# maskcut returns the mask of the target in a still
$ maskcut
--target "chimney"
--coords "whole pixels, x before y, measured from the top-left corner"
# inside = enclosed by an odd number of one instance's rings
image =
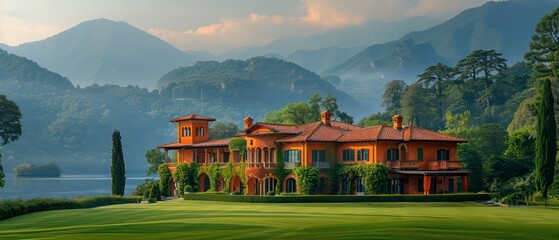
[[[329,126],[330,126],[330,123],[332,114],[327,110],[326,110],[322,112],[321,113],[321,121],[324,125]]]
[[[402,121],[403,117],[402,116],[398,114],[399,115],[396,115],[392,117],[393,123],[393,128],[398,129],[402,129],[403,125],[402,127]]]
[[[251,117],[247,117],[243,119],[244,123],[244,129],[248,129],[249,127],[253,125],[253,119]]]

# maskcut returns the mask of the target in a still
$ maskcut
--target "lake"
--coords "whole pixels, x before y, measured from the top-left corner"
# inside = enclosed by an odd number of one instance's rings
[[[63,197],[68,198],[99,195],[111,195],[111,179],[110,175],[61,175],[61,177],[45,177],[19,178],[12,174],[6,174],[5,183],[5,187],[0,189],[0,200],[20,198],[24,199],[42,197],[59,198]],[[127,177],[125,188],[125,195],[130,195],[138,184],[142,183],[146,177],[138,176]]]

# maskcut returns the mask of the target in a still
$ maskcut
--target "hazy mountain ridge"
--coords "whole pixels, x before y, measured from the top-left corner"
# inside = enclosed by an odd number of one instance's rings
[[[98,19],[81,23],[67,30],[43,40],[24,44],[14,47],[10,47],[8,51],[31,59],[51,70],[67,76],[76,84],[87,86],[95,83],[99,84],[136,85],[153,89],[157,81],[162,74],[180,66],[186,66],[194,63],[198,57],[182,52],[164,41],[124,22],[117,22],[105,19]]]
[[[424,30],[440,22],[441,21],[428,17],[415,17],[402,21],[392,22],[374,21],[368,22],[361,25],[328,30],[305,37],[286,37],[277,39],[263,46],[247,47],[231,50],[220,56],[221,59],[245,59],[256,56],[264,56],[270,54],[276,54],[285,57],[290,55],[299,50],[314,51],[321,49],[334,47],[347,48],[361,48],[373,44],[382,43],[397,39],[412,31]],[[324,67],[325,69],[333,65]]]
[[[511,1],[489,2],[479,7],[468,9],[443,23],[423,31],[412,32],[397,40],[381,44],[371,45],[339,65],[326,70],[323,74],[338,75],[343,80],[341,85],[337,87],[357,97],[358,100],[375,103],[377,111],[380,111],[381,93],[387,80],[400,79],[410,83],[416,81],[416,75],[422,73],[425,67],[441,62],[453,66],[457,60],[464,57],[474,50],[481,49],[494,49],[502,53],[505,58],[509,60],[509,65],[523,59],[523,54],[528,48],[536,24],[540,18],[558,5],[559,1],[555,0],[541,0],[537,1],[519,0]],[[414,55],[402,59],[404,63],[393,60],[398,57],[397,50],[399,46],[406,45],[406,43],[412,43],[425,49],[430,48],[434,51],[416,51]],[[423,59],[416,65],[406,62],[410,59]],[[387,65],[382,68],[377,67],[379,60]]]

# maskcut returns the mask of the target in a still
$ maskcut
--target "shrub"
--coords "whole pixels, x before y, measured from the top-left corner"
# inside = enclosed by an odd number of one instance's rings
[[[190,171],[189,170],[189,165],[187,164],[182,163],[177,165],[176,169],[173,173],[173,176],[176,183],[177,183],[178,189],[182,189],[184,190],[186,185],[188,185],[188,175]],[[181,196],[183,195],[183,191],[179,191],[178,193],[180,197]]]
[[[157,203],[157,199],[155,198],[149,198],[147,199],[148,203]]]
[[[148,199],[153,198],[159,201],[161,201],[161,193],[158,184],[154,184],[151,189],[150,192]]]
[[[109,205],[131,203],[138,203],[141,199],[137,197],[102,196],[93,196],[95,197],[90,197],[71,199],[60,199],[40,198],[24,200],[8,200],[0,201],[0,220],[35,212],[62,209],[69,209],[90,208]]]
[[[318,184],[319,178],[319,170],[316,168],[305,166],[301,166],[294,169],[293,172],[296,174],[299,191],[300,192],[306,194],[311,194],[316,188]]]
[[[161,164],[159,167],[158,171],[159,179],[159,186],[158,190],[160,191],[160,195],[163,196],[170,196],[170,192],[171,188],[170,183],[171,185],[171,173],[168,168],[166,164]]]
[[[158,181],[157,181],[153,179],[145,179],[143,183],[138,184],[135,189],[131,194],[133,196],[145,196],[147,192],[148,194],[149,196],[149,192],[153,184],[158,184]]]
[[[209,193],[202,194],[185,194],[184,200],[222,201],[227,202],[244,202],[267,203],[303,203],[326,202],[452,202],[475,201],[488,200],[490,195],[486,194],[464,193],[433,195],[359,195],[361,196],[353,195],[297,195],[283,194],[280,196],[232,195]]]
[[[194,190],[191,185],[186,185],[184,189],[184,193],[185,192],[191,193],[195,191]]]
[[[265,194],[268,196],[275,196],[275,192],[273,191],[269,191]]]

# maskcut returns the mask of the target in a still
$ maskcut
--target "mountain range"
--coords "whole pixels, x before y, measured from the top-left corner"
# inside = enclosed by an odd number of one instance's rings
[[[98,19],[80,23],[76,26],[46,39],[39,41],[22,44],[15,47],[3,46],[4,49],[12,53],[32,59],[49,70],[56,72],[71,79],[75,85],[88,86],[95,83],[99,84],[136,85],[154,89],[161,75],[177,67],[190,65],[199,59],[205,59],[200,55],[181,51],[164,41],[124,22],[118,22],[105,19]]]

